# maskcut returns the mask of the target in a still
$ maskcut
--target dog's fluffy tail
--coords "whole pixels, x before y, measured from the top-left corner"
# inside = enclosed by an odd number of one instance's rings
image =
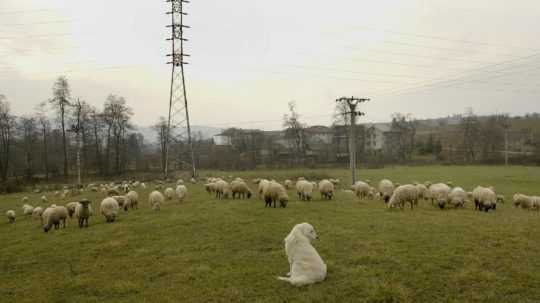
[[[291,283],[291,278],[289,277],[277,277],[278,280],[285,281]]]

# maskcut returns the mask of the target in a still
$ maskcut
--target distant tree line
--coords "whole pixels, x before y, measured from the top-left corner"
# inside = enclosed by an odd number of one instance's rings
[[[59,77],[52,86],[51,98],[38,104],[31,113],[17,117],[12,114],[9,101],[6,96],[0,94],[0,179],[5,182],[9,177],[19,177],[29,181],[36,178],[67,177],[75,171],[75,155],[78,148],[74,136],[79,135],[82,170],[85,175],[114,176],[122,175],[128,170],[142,167],[144,138],[141,134],[134,132],[131,120],[133,113],[124,97],[111,94],[105,99],[102,108],[95,107],[80,98],[74,98],[67,77]]]

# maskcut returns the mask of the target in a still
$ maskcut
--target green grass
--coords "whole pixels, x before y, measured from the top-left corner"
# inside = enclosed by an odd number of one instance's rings
[[[439,211],[426,202],[413,211],[388,211],[380,201],[357,202],[354,197],[342,192],[331,202],[317,200],[311,203],[298,202],[290,191],[292,201],[287,209],[265,209],[262,200],[218,201],[208,195],[200,185],[188,185],[190,196],[186,203],[167,202],[159,213],[152,212],[146,202],[149,191],[139,191],[142,200],[140,210],[121,214],[118,222],[108,225],[100,215],[92,216],[89,229],[80,230],[72,219],[66,229],[44,233],[37,222],[21,216],[22,196],[30,196],[33,206],[41,204],[34,193],[0,196],[0,210],[16,209],[18,215],[16,224],[8,225],[4,217],[0,224],[0,302],[540,302],[540,217],[537,213],[514,209],[509,201],[492,213],[476,213],[469,204],[466,209]],[[402,167],[359,171],[361,177],[377,181],[384,177],[404,184],[413,181],[450,181],[469,190],[477,184],[494,186],[509,199],[514,192],[539,193],[540,168],[534,167]],[[282,241],[295,223],[308,222],[314,225],[321,239],[313,244],[329,267],[326,282],[303,288],[296,288],[274,278],[289,271]],[[240,172],[231,174],[250,178],[258,176],[272,177],[278,180],[303,175],[310,177],[338,176],[347,183],[347,170],[280,170],[264,172]],[[101,194],[89,195],[95,211],[102,198]],[[230,172],[202,172],[206,174],[229,176]]]

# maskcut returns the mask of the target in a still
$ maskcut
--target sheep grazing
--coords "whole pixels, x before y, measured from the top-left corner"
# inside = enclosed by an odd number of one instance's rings
[[[33,209],[32,218],[35,220],[39,218],[41,221],[42,224],[42,216],[44,209],[41,207],[37,207]]]
[[[26,196],[22,198],[22,202],[24,203],[28,203],[29,202],[29,198]]]
[[[43,228],[46,233],[53,227],[58,230],[60,227],[65,228],[66,226],[66,220],[68,216],[68,210],[63,206],[57,206],[53,205],[44,210],[42,215],[43,221]]]
[[[183,185],[184,183],[183,179],[178,179],[176,183],[176,185]]]
[[[487,212],[491,209],[496,210],[497,197],[495,193],[492,189],[484,187],[478,186],[473,191],[473,197],[475,204],[475,210],[483,211]]]
[[[451,189],[447,184],[443,183],[436,183],[438,184],[434,184],[429,187],[429,195],[432,201],[432,204],[436,201],[440,209],[444,209],[446,205],[449,201],[449,195],[451,191]]]
[[[141,183],[140,186],[143,190],[146,189],[146,184],[145,183]]]
[[[126,202],[125,208],[129,207],[133,209],[135,208],[138,209],[138,202],[139,196],[137,192],[135,191],[131,191],[127,193],[125,197],[126,197],[127,201]]]
[[[126,196],[122,196],[118,195],[120,196],[114,196],[110,197],[117,201],[119,207],[124,209],[124,211],[128,211],[128,205],[127,207],[128,200]]]
[[[265,207],[271,207],[273,202],[273,207],[276,208],[276,202],[279,202],[281,208],[285,208],[287,205],[289,199],[286,190],[282,185],[274,181],[270,181],[264,193]]]
[[[370,186],[365,182],[361,181],[357,181],[354,185],[351,186],[351,190],[354,192],[358,199],[363,199],[368,197],[370,193]]]
[[[16,218],[16,214],[14,210],[9,210],[7,211],[6,212],[6,216],[8,220],[8,223],[15,223]]]
[[[100,205],[100,212],[105,218],[107,223],[111,223],[115,221],[118,215],[119,207],[118,201],[111,197],[108,197],[103,200],[102,201]]]
[[[187,187],[184,185],[178,185],[176,188],[176,195],[178,199],[179,202],[184,202],[182,201],[186,198],[188,191]]]
[[[231,194],[231,188],[229,183],[223,180],[219,180],[215,182],[215,188],[216,198],[221,199],[228,199]]]
[[[93,213],[93,211],[89,200],[85,199],[77,203],[75,210],[75,214],[78,220],[79,228],[88,227],[88,222],[89,218]]]
[[[388,208],[393,208],[398,207],[403,210],[406,202],[410,203],[411,211],[416,203],[417,205],[418,195],[418,191],[416,185],[407,184],[409,185],[403,185],[398,187],[394,190],[392,195],[388,203]]]
[[[329,180],[334,186],[336,189],[340,184],[341,183],[340,179],[329,179]]]
[[[449,204],[457,208],[460,207],[464,208],[465,203],[467,200],[467,193],[463,188],[459,187],[454,187],[451,191],[449,195]]]
[[[264,193],[269,185],[270,183],[271,182],[265,179],[260,179],[258,183],[258,194],[260,198],[262,198],[264,197]]]
[[[414,186],[416,186],[418,193],[418,199],[424,199],[424,200],[428,199],[427,195],[425,194],[428,192],[428,188],[423,184],[418,184],[418,183]]]
[[[245,198],[250,199],[252,195],[252,192],[245,182],[241,181],[232,181],[230,185],[231,187],[232,198],[234,199],[238,198],[243,199]]]
[[[500,194],[496,196],[497,198],[497,203],[499,203],[504,204],[505,202],[505,197],[504,195],[500,195]]]
[[[293,182],[290,180],[288,179],[284,181],[284,187],[288,190],[289,190],[293,188]]]
[[[527,209],[532,210],[536,209],[537,211],[540,210],[534,202],[533,197],[528,196],[518,193],[513,196],[513,203],[515,207],[520,207],[523,209]]]
[[[197,182],[198,181],[194,178],[191,178],[190,182],[193,184],[196,184]]]
[[[41,199],[42,203],[48,203],[48,201],[47,197],[43,195],[42,197],[41,195]]]
[[[319,182],[318,187],[319,191],[321,195],[321,199],[333,200],[331,199],[333,198],[335,189],[334,188],[334,184],[328,180],[324,179]]]
[[[172,200],[174,196],[174,190],[171,188],[169,187],[165,189],[164,194],[167,199],[168,200]]]
[[[313,183],[309,182],[305,180],[299,180],[296,184],[296,186],[297,194],[300,200],[305,201],[311,201],[313,196],[313,191],[314,187]]]
[[[150,193],[149,196],[148,200],[151,207],[154,211],[159,211],[161,208],[161,204],[163,204],[165,199],[162,193],[158,191],[154,191]]]
[[[23,214],[27,216],[31,216],[33,212],[34,209],[35,208],[30,205],[26,204],[25,204],[22,206]]]
[[[66,209],[67,207],[69,217],[72,218],[74,213],[75,213],[76,205],[77,207],[78,202],[71,202],[67,204],[66,205]]]
[[[378,189],[381,196],[385,202],[386,203],[388,203],[393,193],[394,189],[394,185],[390,180],[384,179],[379,182],[379,184]]]

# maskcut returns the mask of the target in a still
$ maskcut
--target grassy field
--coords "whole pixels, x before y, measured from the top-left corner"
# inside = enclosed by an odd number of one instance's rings
[[[201,184],[188,186],[190,193],[187,203],[167,202],[158,214],[150,210],[146,200],[150,189],[139,192],[142,202],[139,210],[122,213],[117,223],[107,224],[99,214],[91,218],[89,228],[80,230],[72,219],[66,229],[44,233],[38,222],[21,216],[21,198],[26,195],[34,206],[41,204],[36,194],[19,194],[0,197],[0,212],[15,208],[18,216],[16,224],[10,224],[3,217],[0,229],[0,302],[540,302],[540,216],[536,213],[513,208],[509,200],[513,193],[540,194],[540,167],[450,167],[400,167],[360,171],[361,177],[377,181],[384,177],[404,184],[415,181],[450,181],[469,190],[475,185],[491,185],[507,197],[506,205],[499,205],[496,212],[485,213],[475,212],[470,203],[465,209],[440,211],[424,201],[416,210],[388,211],[380,201],[358,201],[348,193],[338,192],[335,201],[321,201],[319,197],[312,203],[298,202],[291,190],[289,207],[285,209],[265,209],[261,200],[216,200],[205,192]],[[329,267],[326,282],[303,288],[296,288],[274,278],[289,271],[282,241],[294,224],[308,221],[314,225],[321,239],[313,244]],[[346,183],[348,172],[344,170],[282,170],[262,172],[238,172],[231,175],[248,178],[265,177],[279,180],[301,176],[310,178],[339,177]],[[103,198],[102,194],[89,194],[95,210]],[[219,176],[232,173],[202,172]]]

